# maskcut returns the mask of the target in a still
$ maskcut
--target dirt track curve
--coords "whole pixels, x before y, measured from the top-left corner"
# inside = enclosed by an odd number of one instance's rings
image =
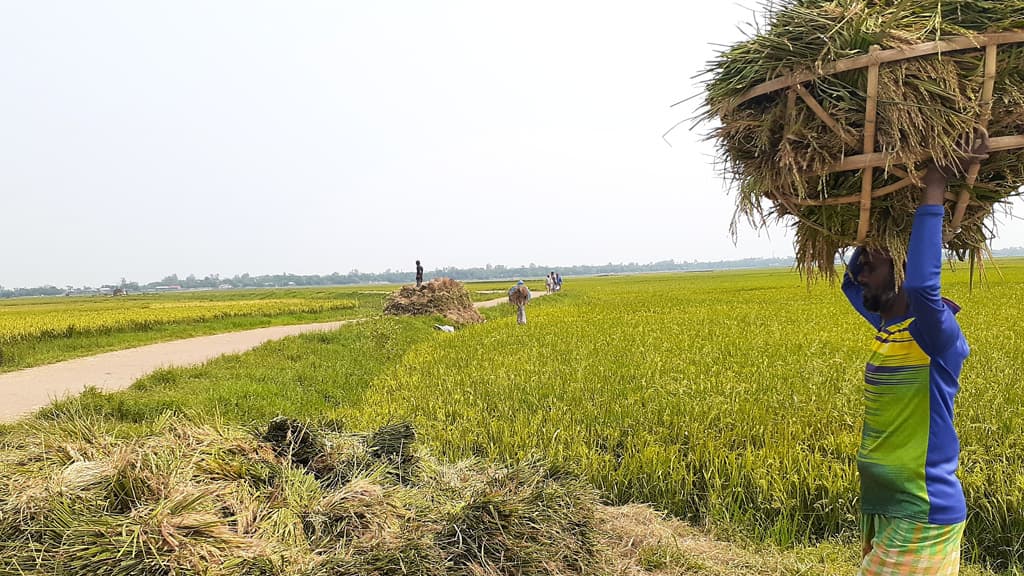
[[[219,356],[247,351],[268,341],[308,332],[329,331],[365,319],[351,319],[342,321],[288,326],[277,326],[184,339],[111,352],[21,370],[0,375],[0,422],[10,422],[48,404],[54,399],[78,393],[90,385],[106,392],[126,388],[142,377],[160,368],[191,366],[201,364]],[[474,304],[478,308],[492,307],[505,302],[505,297]]]

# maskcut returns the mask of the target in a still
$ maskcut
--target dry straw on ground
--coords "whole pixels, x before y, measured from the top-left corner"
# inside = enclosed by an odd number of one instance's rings
[[[417,448],[415,431],[406,423],[385,426],[370,434],[351,434],[279,418],[256,430],[172,422],[169,417],[151,425],[148,432],[123,434],[88,416],[71,415],[58,422],[36,421],[0,439],[0,574],[126,575],[391,575],[551,575],[718,574],[742,565],[745,573],[773,573],[774,567],[639,506],[617,508],[601,506],[596,491],[576,477],[533,460],[504,465],[473,459],[448,464]]]
[[[415,433],[408,424],[388,425],[370,434],[346,434],[280,418],[254,431],[166,422],[151,434],[125,439],[107,433],[85,418],[69,426],[38,427],[32,434],[6,439],[0,459],[5,475],[0,481],[0,573],[89,575],[112,574],[325,574],[600,574],[595,491],[576,478],[552,473],[538,461],[499,466],[476,460],[446,464],[415,448]]]
[[[835,256],[840,250],[859,243],[889,249],[899,261],[905,256],[910,227],[918,199],[921,171],[930,159],[942,165],[953,164],[972,143],[977,126],[986,126],[994,141],[1006,145],[981,164],[958,225],[951,226],[961,190],[972,175],[960,173],[952,184],[947,204],[947,247],[961,258],[983,252],[994,233],[989,216],[995,206],[1020,193],[1024,177],[1024,105],[1024,0],[905,1],[823,0],[790,0],[766,3],[764,21],[749,39],[726,49],[707,67],[703,120],[715,122],[710,134],[716,140],[725,170],[737,194],[737,218],[746,217],[756,225],[778,218],[793,223],[798,265],[807,275],[833,277]],[[922,50],[931,42],[961,38],[959,47],[944,43],[940,52],[906,59],[911,50]],[[853,158],[878,152],[871,169],[862,169]],[[880,53],[893,60],[871,66]],[[835,71],[841,62],[852,64],[849,70]],[[862,218],[862,202],[871,206]]]

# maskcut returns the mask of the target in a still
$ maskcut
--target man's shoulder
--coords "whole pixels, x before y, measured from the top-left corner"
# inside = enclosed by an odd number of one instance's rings
[[[950,310],[943,313],[948,315],[948,323],[945,328],[947,335],[946,343],[940,348],[936,348],[937,343],[933,337],[925,331],[928,327],[916,321],[916,316],[909,317],[904,327],[904,332],[910,336],[928,355],[932,357],[952,355],[966,357],[969,349],[964,333],[955,316]]]

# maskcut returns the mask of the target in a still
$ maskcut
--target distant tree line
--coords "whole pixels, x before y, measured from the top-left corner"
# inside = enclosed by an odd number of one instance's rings
[[[65,294],[66,290],[49,285],[32,288],[15,288],[11,289],[0,286],[0,298],[24,297],[29,296],[48,296]]]
[[[172,289],[192,290],[199,289],[345,285],[383,283],[397,284],[414,282],[414,271],[395,271],[388,269],[383,272],[373,273],[352,270],[345,274],[336,272],[325,275],[302,275],[286,273],[263,275],[242,274],[229,277],[213,274],[201,278],[191,274],[183,278],[174,273],[157,281],[144,284],[129,282],[122,278],[119,284],[102,285],[98,288],[66,286],[62,288],[50,285],[31,288],[0,288],[0,298],[48,295],[110,293],[119,288],[131,293],[158,291]],[[498,265],[469,268],[444,267],[426,271],[426,278],[447,277],[463,281],[473,281],[541,278],[555,270],[563,276],[580,276],[606,274],[622,274],[757,267],[792,266],[792,258],[766,259],[762,257],[738,260],[711,262],[678,262],[670,260],[641,264],[635,262],[598,265],[580,265],[564,267],[543,266],[532,263],[526,266],[510,267]]]
[[[336,272],[325,275],[300,275],[287,273],[263,275],[244,274],[227,277],[214,274],[201,278],[191,275],[181,278],[174,274],[165,277],[159,281],[142,284],[126,281],[123,277],[119,284],[104,285],[98,288],[68,286],[61,288],[50,285],[31,288],[0,288],[0,298],[78,294],[112,293],[119,288],[129,293],[148,292],[175,289],[183,290],[304,286],[347,285],[382,283],[397,284],[414,282],[414,271],[395,271],[388,269],[377,274],[352,270],[346,274]],[[527,266],[511,267],[499,265],[469,268],[444,267],[426,271],[425,278],[447,277],[463,281],[504,280],[542,278],[553,270],[565,277],[610,274],[628,274],[661,272],[793,266],[793,258],[748,258],[748,259],[708,262],[666,260],[644,264],[634,262],[598,265],[579,265],[564,267],[543,266],[532,263]],[[996,257],[1024,256],[1024,246],[992,251]]]

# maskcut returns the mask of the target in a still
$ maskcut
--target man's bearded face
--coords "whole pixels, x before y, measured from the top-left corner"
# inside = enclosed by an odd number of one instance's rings
[[[894,273],[894,268],[891,256],[882,252],[874,251],[869,251],[864,253],[861,260],[862,268],[857,280],[863,289],[862,297],[864,306],[868,311],[879,313],[888,309],[897,295]]]

